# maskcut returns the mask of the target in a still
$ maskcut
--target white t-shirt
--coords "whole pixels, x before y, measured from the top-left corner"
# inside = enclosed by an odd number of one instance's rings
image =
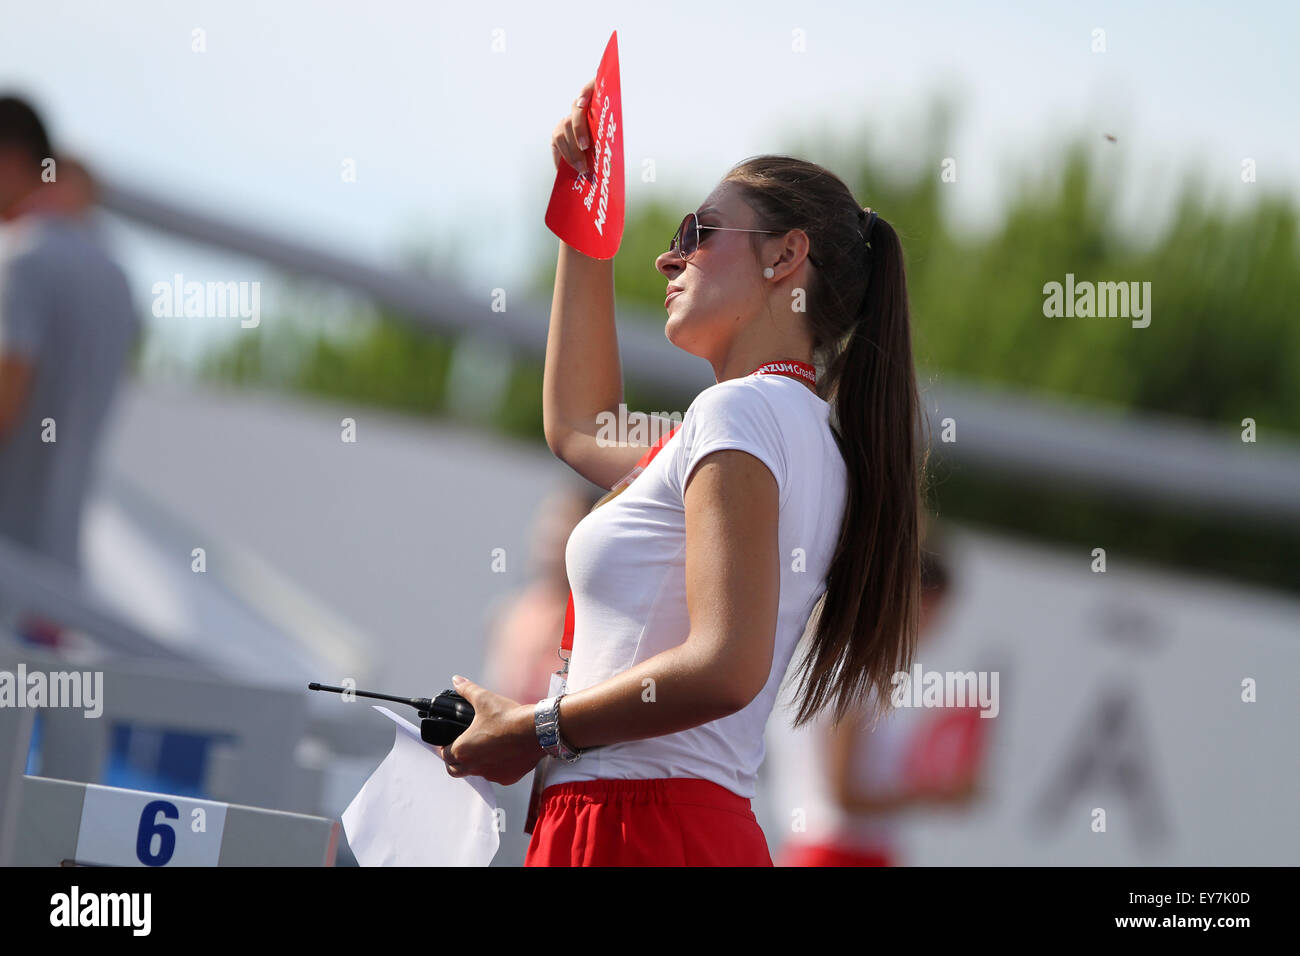
[[[778,485],[781,588],[771,672],[762,692],[741,711],[681,732],[594,748],[572,765],[548,756],[545,785],[576,780],[690,777],[711,780],[745,798],[755,797],[757,772],[764,755],[764,729],[795,647],[822,592],[839,534],[847,492],[847,470],[830,426],[830,406],[805,385],[783,375],[763,374],[724,380],[702,391],[689,406],[681,426],[626,491],[584,517],[567,540],[566,564],[574,601],[575,627],[567,691],[572,693],[597,684],[685,641],[690,629],[685,590],[685,513],[683,491],[694,466],[712,451],[741,448],[767,465]]]

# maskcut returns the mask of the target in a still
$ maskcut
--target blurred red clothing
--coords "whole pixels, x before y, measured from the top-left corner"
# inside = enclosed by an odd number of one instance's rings
[[[896,866],[891,854],[884,851],[859,851],[831,844],[803,844],[787,843],[781,850],[776,866],[788,867],[853,866]]]

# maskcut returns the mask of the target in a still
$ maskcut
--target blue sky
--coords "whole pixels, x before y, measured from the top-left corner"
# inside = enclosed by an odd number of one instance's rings
[[[172,2],[139,0],[108,4],[47,0],[6,6],[0,37],[0,88],[23,90],[44,109],[56,138],[114,178],[344,253],[391,263],[405,244],[463,240],[456,268],[465,284],[483,291],[515,281],[539,253],[553,258],[555,242],[542,220],[552,181],[549,133],[596,65],[611,28],[619,29],[628,166],[655,159],[656,183],[630,182],[629,204],[658,195],[695,205],[734,161],[814,135],[846,135],[869,123],[873,148],[895,163],[915,164],[924,108],[934,94],[951,95],[960,112],[947,152],[958,160],[959,179],[948,190],[948,209],[965,229],[996,224],[1001,200],[1021,172],[1049,171],[1062,136],[1082,130],[1123,170],[1125,226],[1150,229],[1157,224],[1183,169],[1200,169],[1210,190],[1229,205],[1251,197],[1238,178],[1243,156],[1257,160],[1259,187],[1297,191],[1300,137],[1295,108],[1300,72],[1292,46],[1300,35],[1300,5],[1289,3],[898,4],[750,2],[742,7],[678,2],[616,6],[608,19],[600,6],[509,3]],[[132,233],[123,252],[138,292],[178,271],[207,278],[238,278],[236,261]],[[1093,29],[1105,29],[1107,52],[1091,52]],[[357,183],[343,183],[343,159],[356,160]],[[191,50],[193,29],[205,30],[207,52]],[[794,30],[805,31],[806,53],[790,49]],[[505,51],[491,49],[496,29],[504,30]]]

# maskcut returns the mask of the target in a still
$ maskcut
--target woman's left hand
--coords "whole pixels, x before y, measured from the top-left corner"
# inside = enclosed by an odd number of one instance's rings
[[[544,755],[536,734],[532,705],[525,705],[481,687],[468,680],[453,678],[454,689],[466,699],[474,709],[475,716],[470,726],[454,741],[440,750],[451,777],[481,776],[492,782],[504,785],[513,784],[534,768]]]

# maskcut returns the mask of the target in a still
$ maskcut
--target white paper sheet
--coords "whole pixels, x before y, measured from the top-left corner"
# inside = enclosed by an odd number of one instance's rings
[[[448,774],[438,748],[421,740],[420,728],[382,706],[373,707],[397,724],[395,745],[340,817],[351,848],[361,866],[488,866],[499,847],[500,837],[496,822],[496,798],[489,781],[479,776],[453,778]]]

